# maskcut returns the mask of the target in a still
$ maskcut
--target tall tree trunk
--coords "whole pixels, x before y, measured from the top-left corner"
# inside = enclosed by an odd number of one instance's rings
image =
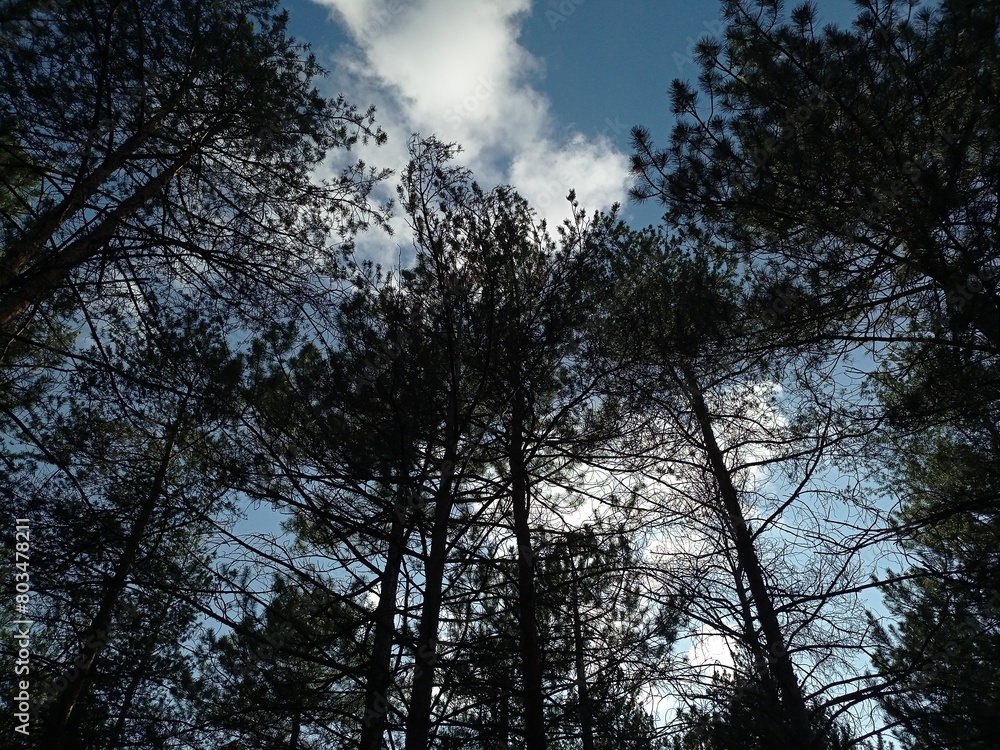
[[[182,153],[170,164],[107,214],[99,224],[84,236],[72,242],[56,255],[47,259],[17,276],[12,276],[0,291],[0,330],[6,329],[12,321],[31,306],[46,298],[70,277],[74,269],[105,251],[109,241],[124,222],[170,183],[179,172],[186,166],[197,150],[193,145]]]
[[[499,707],[499,719],[500,727],[498,740],[501,748],[508,748],[510,736],[510,704],[509,697],[506,691],[501,690],[498,695]],[[513,683],[513,677],[508,669],[504,669],[505,675],[508,679],[508,685]]]
[[[379,600],[374,613],[374,640],[366,682],[364,712],[361,731],[360,750],[381,750],[389,707],[387,694],[391,681],[390,669],[396,612],[396,601],[401,563],[405,538],[405,510],[398,504],[391,523],[385,567],[380,585]]]
[[[579,600],[579,583],[574,559],[571,551],[569,559],[571,574],[571,603],[573,623],[574,647],[576,678],[583,750],[595,750],[594,731],[591,704],[586,674],[584,652],[584,643]]]
[[[782,709],[786,717],[787,730],[803,749],[815,747],[815,739],[804,697],[787,650],[783,632],[764,578],[761,565],[739,501],[739,496],[714,433],[711,416],[698,381],[690,367],[685,365],[682,372],[688,387],[688,395],[701,432],[712,473],[716,479],[729,522],[738,558],[743,568],[768,650],[767,658],[781,697]]]
[[[447,559],[450,518],[454,500],[460,429],[460,389],[462,378],[459,336],[455,329],[455,314],[451,297],[447,291],[444,295],[444,314],[449,371],[448,376],[447,407],[444,430],[444,455],[438,485],[434,494],[434,516],[430,550],[424,571],[425,587],[414,662],[415,668],[407,714],[405,750],[428,750],[431,730],[431,711],[438,628],[442,602],[444,574]],[[435,241],[433,246],[439,254],[441,245]]]
[[[137,187],[132,195],[122,198],[118,205],[109,211],[96,227],[72,242],[53,256],[45,257],[43,248],[72,217],[86,209],[86,204],[114,175],[127,167],[129,160],[155,137],[163,123],[187,95],[194,80],[191,73],[180,81],[178,87],[159,110],[143,122],[139,128],[89,174],[81,175],[61,202],[39,216],[20,239],[8,245],[0,262],[0,331],[6,329],[16,317],[50,294],[69,277],[74,269],[106,249],[106,244],[120,225],[169,184],[211,137],[220,132],[225,122],[217,122],[160,169],[156,175]],[[196,40],[191,50],[193,55],[199,44]]]
[[[426,750],[429,746],[434,670],[436,659],[437,634],[439,625],[445,565],[447,561],[447,545],[451,511],[453,503],[452,488],[453,483],[451,471],[444,471],[435,495],[435,512],[430,551],[425,568],[425,589],[414,662],[415,666],[410,703],[407,716],[405,750]],[[454,466],[454,451],[446,461],[446,466]]]
[[[529,480],[526,462],[523,433],[526,416],[524,388],[518,385],[515,392],[511,420],[509,452],[513,508],[514,529],[518,552],[518,614],[523,692],[524,725],[527,750],[544,750],[546,744],[542,682],[541,653],[536,617],[536,596],[534,578],[534,564],[529,523]]]
[[[140,508],[139,516],[133,526],[111,581],[105,590],[97,613],[81,638],[83,646],[75,661],[76,674],[59,696],[47,719],[42,737],[42,746],[51,750],[63,750],[67,739],[67,729],[74,707],[90,683],[95,658],[106,645],[114,611],[132,571],[153,514],[162,496],[174,447],[184,416],[185,403],[182,403],[179,416],[168,430],[164,450],[151,487]]]
[[[288,748],[291,750],[298,750],[300,742],[300,738],[302,721],[301,710],[297,708],[294,712],[292,720],[292,730],[290,736]]]
[[[14,279],[39,258],[46,243],[50,241],[62,226],[76,214],[86,209],[86,204],[115,173],[123,170],[134,155],[155,136],[170,108],[180,101],[176,93],[167,106],[159,111],[88,174],[80,175],[64,199],[59,203],[37,217],[21,238],[8,244],[0,264],[0,292],[6,293]]]
[[[747,590],[746,579],[742,565],[738,563],[733,570],[734,588],[740,601],[742,621],[743,639],[753,658],[757,675],[765,689],[776,695],[777,689],[773,682],[765,644],[761,640],[756,627],[753,609],[752,595]]]
[[[917,259],[908,261],[914,268],[937,283],[945,296],[948,314],[970,322],[987,340],[996,352],[1000,353],[1000,303],[986,281],[979,277],[984,271],[975,260],[967,257],[953,266],[937,255],[935,238],[926,231],[915,231],[909,239],[911,246],[920,250]],[[947,224],[947,218],[942,215],[940,221]]]
[[[149,666],[155,644],[151,644],[150,648],[134,673],[125,692],[113,732],[112,737],[107,746],[107,750],[118,750],[121,746],[125,728],[125,724],[131,710],[135,695]]]

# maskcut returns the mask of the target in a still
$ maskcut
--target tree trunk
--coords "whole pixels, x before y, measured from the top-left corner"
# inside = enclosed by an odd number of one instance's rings
[[[75,661],[76,675],[62,692],[47,719],[43,735],[42,746],[54,750],[63,750],[67,737],[67,729],[74,707],[90,683],[94,661],[99,653],[106,645],[113,614],[130,575],[154,511],[162,495],[174,447],[184,415],[183,403],[180,413],[166,435],[166,444],[150,490],[143,502],[138,519],[133,526],[112,579],[105,591],[96,615],[82,636],[83,647]]]
[[[99,166],[76,182],[64,200],[38,217],[20,240],[10,243],[0,264],[0,292],[6,294],[13,280],[29,266],[37,260],[45,244],[50,241],[62,225],[79,212],[86,208],[86,204],[115,173],[125,168],[130,158],[155,135],[168,111],[164,108],[148,121],[134,134],[123,142],[116,151],[108,155]]]
[[[438,485],[434,494],[434,517],[430,550],[424,571],[425,587],[414,662],[415,666],[406,722],[405,750],[428,750],[431,730],[431,710],[438,627],[442,602],[444,573],[447,560],[450,519],[454,499],[460,430],[460,417],[461,355],[451,299],[445,288],[444,314],[449,373],[444,433],[444,455]],[[441,243],[432,241],[435,252],[440,253]]]
[[[529,523],[529,478],[525,461],[523,433],[526,409],[523,387],[516,387],[512,411],[509,452],[513,508],[514,529],[518,552],[518,613],[523,691],[523,701],[526,750],[544,750],[546,744],[542,682],[541,653],[536,618],[536,596],[534,580],[534,564]]]
[[[74,269],[103,252],[120,225],[170,183],[173,178],[185,167],[198,149],[193,145],[176,158],[174,162],[138,189],[132,196],[124,200],[85,236],[71,243],[54,256],[16,276],[11,276],[0,290],[0,330],[6,329],[12,321],[31,306],[43,300],[68,279]]]
[[[405,535],[405,525],[404,510],[397,504],[398,512],[393,514],[390,530],[385,570],[383,572],[378,603],[374,615],[374,640],[366,682],[364,710],[359,750],[381,750],[389,705],[387,696],[391,681],[390,669],[396,612],[396,599]]]
[[[739,561],[743,568],[768,650],[768,662],[778,688],[789,734],[805,749],[815,747],[815,739],[801,687],[798,683],[773,602],[767,587],[752,537],[741,508],[737,489],[733,483],[722,452],[715,438],[711,417],[698,382],[689,366],[683,366],[682,372],[688,386],[688,393],[702,436],[713,474],[716,479],[730,526]]]
[[[289,741],[289,750],[298,750],[300,742],[300,738],[302,722],[301,711],[297,709],[294,713],[292,721],[292,729]]]
[[[510,731],[510,709],[509,698],[506,692],[501,690],[498,696],[500,714],[499,719],[500,727],[498,740],[501,748],[505,749],[509,747]],[[508,677],[508,684],[513,683],[513,677],[507,669],[504,676]]]
[[[579,604],[579,583],[575,563],[571,552],[569,557],[571,573],[571,602],[573,626],[576,677],[583,750],[595,750],[594,732],[591,705],[585,667],[584,650],[585,646],[583,636]]]
[[[429,747],[434,670],[436,659],[437,632],[439,625],[445,565],[447,561],[448,537],[453,499],[453,481],[456,453],[454,447],[456,441],[450,441],[451,448],[447,451],[440,481],[434,497],[435,511],[430,550],[425,569],[425,591],[419,626],[411,696],[407,714],[405,750],[425,750]]]
[[[142,662],[136,670],[125,692],[112,735],[112,740],[108,743],[107,750],[119,750],[123,738],[126,721],[131,710],[135,695],[149,665],[155,646],[151,646]]]

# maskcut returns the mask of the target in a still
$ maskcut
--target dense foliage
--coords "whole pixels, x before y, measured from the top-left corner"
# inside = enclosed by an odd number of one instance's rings
[[[388,175],[358,163],[327,183],[313,177],[322,160],[365,139],[385,140],[372,115],[316,91],[317,63],[285,34],[285,17],[273,2],[9,0],[0,19],[0,493],[8,519],[27,519],[28,536],[4,536],[5,560],[27,549],[30,605],[6,595],[0,607],[5,631],[30,615],[30,679],[22,676],[16,639],[0,643],[0,690],[13,697],[29,679],[30,710],[0,717],[3,736],[57,750],[314,748],[684,750],[996,747],[1000,693],[1000,505],[1000,303],[996,241],[1000,3],[865,1],[852,28],[818,28],[809,4],[787,12],[776,0],[726,0],[726,38],[701,43],[698,87],[674,82],[675,128],[662,148],[646,128],[634,130],[634,197],[663,202],[662,226],[632,229],[613,210],[588,214],[569,193],[572,218],[553,232],[512,186],[482,187],[458,161],[460,149],[433,138],[412,139],[397,202],[413,242],[413,262],[388,270],[352,254],[356,233],[385,223],[387,207],[370,204],[371,187]]]

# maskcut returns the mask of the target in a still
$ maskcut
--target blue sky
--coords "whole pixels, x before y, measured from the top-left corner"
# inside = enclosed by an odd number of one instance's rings
[[[722,35],[720,0],[423,0],[286,0],[292,36],[309,43],[330,75],[323,83],[324,94],[342,94],[359,106],[377,105],[379,124],[390,134],[389,146],[362,154],[370,164],[398,169],[405,164],[407,138],[414,132],[460,143],[466,151],[461,158],[483,185],[513,184],[551,224],[568,215],[563,195],[574,188],[583,207],[592,210],[623,202],[628,220],[635,226],[658,222],[660,206],[627,204],[630,128],[645,125],[663,143],[673,124],[667,92],[673,78],[695,79],[698,70],[691,59],[695,42],[704,35]],[[850,0],[819,0],[821,22],[846,23],[854,16]],[[393,246],[371,237],[368,249],[389,263],[395,260]]]

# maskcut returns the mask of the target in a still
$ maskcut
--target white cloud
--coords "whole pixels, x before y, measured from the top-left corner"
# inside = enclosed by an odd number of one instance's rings
[[[570,189],[575,189],[577,199],[583,208],[592,209],[623,201],[626,187],[626,165],[623,156],[604,138],[594,141],[589,141],[577,133],[564,144],[557,145],[547,140],[526,148],[515,156],[509,172],[509,180],[545,216],[564,215],[566,206],[565,198]]]
[[[714,631],[708,626],[703,624],[690,638],[691,647],[687,654],[689,663],[700,671],[706,676],[710,676],[715,672],[729,672],[735,668],[732,645],[726,636]]]
[[[405,163],[405,142],[412,132],[460,144],[464,150],[459,162],[472,169],[477,180],[486,187],[501,183],[510,183],[553,225],[570,214],[564,198],[574,188],[582,207],[591,210],[623,201],[627,190],[627,157],[603,137],[589,139],[579,133],[566,132],[555,122],[548,99],[533,85],[544,72],[543,63],[517,42],[521,25],[531,8],[531,0],[315,0],[331,8],[354,42],[350,49],[342,49],[333,63],[334,84],[358,104],[376,103],[379,123],[390,133],[391,145],[367,157],[374,163],[400,169]]]

